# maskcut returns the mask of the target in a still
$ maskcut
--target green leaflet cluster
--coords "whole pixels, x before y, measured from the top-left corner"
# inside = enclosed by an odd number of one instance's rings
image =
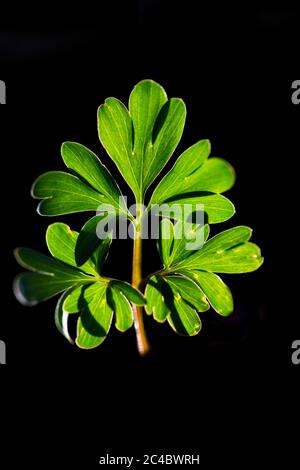
[[[37,210],[40,215],[49,216],[54,216],[85,211],[97,211],[100,206],[108,212],[127,215],[127,211],[124,199],[117,184],[107,169],[100,161],[96,155],[84,146],[80,144],[72,142],[67,142],[62,145],[61,152],[64,163],[73,174],[59,171],[52,171],[44,174],[37,178],[32,187],[31,193],[34,198],[41,199]]]
[[[68,171],[50,171],[38,177],[32,187],[32,197],[39,199],[38,214],[45,216],[56,216],[79,212],[98,212],[88,219],[78,234],[61,222],[48,226],[46,240],[52,258],[27,248],[15,249],[16,261],[32,272],[20,274],[14,282],[15,295],[24,305],[32,305],[61,293],[56,307],[55,320],[59,330],[71,341],[67,326],[68,315],[79,312],[76,343],[80,348],[97,347],[107,337],[114,313],[116,326],[121,331],[125,331],[133,325],[133,305],[144,305],[147,313],[159,322],[168,321],[172,328],[180,334],[195,335],[202,329],[199,314],[211,307],[225,317],[233,311],[232,293],[217,274],[250,272],[259,268],[263,261],[258,247],[250,242],[251,230],[247,227],[234,227],[208,240],[209,225],[226,221],[234,215],[235,209],[231,201],[223,195],[235,183],[235,173],[230,164],[219,157],[212,156],[209,140],[199,140],[179,156],[171,169],[159,182],[145,204],[146,193],[172,156],[181,138],[186,118],[186,106],[180,98],[168,98],[164,89],[153,80],[142,80],[132,90],[127,107],[116,98],[107,98],[98,110],[98,132],[101,143],[134,194],[136,203],[147,206],[143,213],[133,216],[129,209],[117,183],[108,170],[94,153],[79,143],[67,142],[62,145],[61,154]],[[158,273],[149,276],[141,285],[146,284],[145,296],[125,282],[103,277],[101,271],[111,243],[110,232],[100,241],[95,229],[105,226],[110,218],[127,218],[140,230],[145,216],[152,211],[153,206],[159,207],[159,214],[164,217],[160,225],[159,253],[164,267]],[[190,223],[200,204],[205,213],[205,226]],[[188,249],[188,242],[194,242],[192,250]],[[170,212],[176,206],[179,211]]]
[[[108,98],[98,111],[98,127],[100,140],[107,152],[116,164],[119,170],[135,195],[137,202],[141,203],[147,189],[163,168],[174,151],[181,137],[185,123],[186,111],[184,102],[178,98],[172,98],[168,100],[167,96],[163,88],[152,80],[143,80],[136,85],[130,94],[128,110],[117,98]]]
[[[53,258],[28,248],[19,248],[15,250],[15,256],[20,265],[33,272],[20,274],[14,281],[14,292],[18,300],[25,305],[33,305],[61,293],[55,311],[55,322],[60,332],[72,343],[68,330],[68,315],[75,313],[80,313],[77,323],[77,332],[76,343],[79,347],[88,349],[93,348],[101,344],[108,334],[114,314],[117,329],[123,332],[131,327],[133,321],[131,303],[142,306],[145,302],[141,293],[125,282],[106,278],[101,276],[101,270],[107,255],[111,241],[110,237],[100,243],[90,258],[83,265],[78,266],[75,257],[75,251],[78,234],[63,223],[54,223],[48,227],[46,235],[46,243]]]
[[[209,225],[201,226],[180,221],[175,224],[164,218],[161,223],[161,230],[159,244],[159,250],[164,269],[159,273],[151,277],[147,284],[145,293],[147,302],[146,308],[147,314],[153,314],[154,319],[160,322],[167,320],[173,329],[180,334],[193,336],[201,330],[201,321],[197,312],[205,312],[211,305],[215,311],[223,316],[229,316],[233,310],[233,300],[231,292],[228,287],[217,274],[221,273],[232,274],[237,274],[255,271],[263,262],[259,247],[249,241],[253,231],[249,228],[242,225],[225,231],[208,240]],[[202,245],[198,250],[187,250],[187,243],[198,242]],[[181,236],[185,229],[185,237]]]
[[[209,158],[211,148],[209,140],[200,140],[179,156],[173,167],[160,182],[153,192],[149,206],[156,204],[161,205],[177,206],[189,205],[191,212],[195,211],[198,204],[203,204],[208,222],[212,224],[226,221],[234,215],[235,209],[231,201],[220,194],[230,189],[233,185],[235,180],[235,174],[233,168],[223,159],[214,157]]]

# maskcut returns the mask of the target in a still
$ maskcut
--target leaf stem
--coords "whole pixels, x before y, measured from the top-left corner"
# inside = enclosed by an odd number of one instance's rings
[[[142,234],[141,225],[138,221],[135,225],[135,235],[133,249],[132,274],[132,286],[139,290],[142,278]],[[146,335],[143,318],[143,308],[135,305],[133,305],[133,309],[134,325],[136,333],[137,343],[138,350],[141,356],[145,355],[150,351],[150,346]]]
[[[140,284],[140,290],[143,291],[151,277],[158,275],[162,275],[161,276],[168,273],[168,271],[166,271],[163,269],[156,271],[152,273],[141,279]]]

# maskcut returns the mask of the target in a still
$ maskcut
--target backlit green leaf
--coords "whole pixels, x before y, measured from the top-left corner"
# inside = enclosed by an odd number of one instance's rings
[[[209,304],[206,299],[206,297],[200,287],[194,282],[190,279],[182,276],[177,275],[167,276],[163,279],[170,285],[175,294],[178,292],[185,301],[192,306],[199,312],[203,312],[209,309]]]
[[[46,240],[48,248],[53,257],[69,265],[74,267],[79,268],[79,266],[75,259],[75,249],[77,242],[78,237],[78,233],[71,230],[69,226],[63,223],[57,223],[59,222],[49,225],[46,234]],[[90,258],[80,268],[84,272],[92,274],[98,274],[94,264]]]
[[[100,281],[98,281],[88,285],[81,285],[73,289],[69,295],[65,298],[63,305],[63,311],[70,314],[77,313],[84,309],[89,303],[93,301],[93,300],[101,291],[106,289],[107,283]]]
[[[90,283],[94,278],[72,267],[29,248],[17,248],[14,252],[16,259],[20,265],[34,272],[21,274],[14,280],[14,292],[18,300],[25,305],[34,305],[39,302],[47,299],[61,292],[66,289],[75,285]]]
[[[163,219],[160,224],[159,247],[159,252],[163,263],[166,267],[170,265],[170,257],[172,250],[172,246],[174,242],[174,226],[172,222],[168,219]]]
[[[244,226],[236,226],[238,227],[231,228],[220,233],[215,236],[208,241],[203,248],[202,253],[209,253],[213,254],[220,249],[227,249],[237,245],[238,244],[246,242],[251,238],[252,233],[252,229],[248,227]]]
[[[87,282],[86,280],[65,276],[67,275],[55,275],[51,276],[38,273],[24,273],[19,275],[15,278],[13,287],[16,298],[24,305],[30,306],[35,305],[39,302],[48,299],[70,287],[74,286],[75,283],[79,284]]]
[[[232,204],[230,200],[223,196],[218,194],[198,192],[200,193],[190,193],[182,196],[178,195],[178,197],[159,205],[157,204],[151,206],[151,215],[159,215],[176,220],[181,220],[183,219],[188,220],[193,213],[204,213],[204,221],[211,224],[223,222],[229,219],[234,215],[235,211],[234,205]]]
[[[110,305],[115,313],[116,323],[116,327],[119,331],[124,332],[128,330],[133,324],[133,315],[131,306],[129,302],[123,293],[116,287],[113,287],[107,291],[111,293],[110,299],[111,303]]]
[[[14,254],[17,261],[20,265],[32,271],[38,272],[42,274],[46,274],[50,276],[68,277],[74,279],[88,279],[89,277],[83,273],[54,259],[39,252],[29,248],[21,247],[14,250]]]
[[[168,276],[164,277],[157,275],[151,277],[147,284],[145,294],[147,300],[146,311],[149,315],[153,314],[154,319],[158,322],[163,322],[167,319],[172,328],[179,334],[191,336],[195,335],[201,330],[201,321],[195,310],[192,306],[196,306],[200,312],[207,310],[209,306],[201,289],[189,279],[178,276]]]
[[[146,190],[165,165],[175,149],[181,137],[185,121],[186,111],[183,101],[177,98],[167,99],[166,93],[160,85],[151,80],[143,80],[136,85],[132,91],[129,100],[129,112],[121,102],[114,98],[108,98],[98,111],[98,124],[99,136],[102,144],[116,164],[122,175],[134,193],[138,202],[142,202]]]
[[[91,257],[96,267],[99,274],[104,263],[107,256],[112,239],[111,236],[111,222],[115,221],[114,215],[106,214],[101,214],[93,217],[83,226],[79,233],[75,249],[75,259],[79,266],[80,266],[84,263]]]
[[[150,185],[155,179],[164,167],[173,153],[181,138],[184,126],[186,114],[186,110],[184,102],[180,99],[176,98],[171,98],[162,108],[156,120],[152,135],[152,142],[144,151],[142,176],[143,184],[143,193],[147,190]]]
[[[200,287],[209,301],[214,310],[223,316],[227,316],[231,314],[234,308],[232,295],[230,290],[226,284],[216,275],[212,273],[202,271],[194,270],[185,274],[192,278]]]
[[[174,241],[171,253],[169,259],[169,266],[174,265],[185,259],[189,256],[193,254],[195,250],[199,250],[203,245],[208,236],[209,232],[209,225],[202,226],[184,221],[180,220],[175,224],[174,231]]]
[[[165,90],[157,83],[151,80],[141,80],[133,89],[129,98],[129,111],[133,122],[134,138],[134,151],[136,160],[135,165],[139,174],[141,173],[140,169],[143,167],[143,161],[142,156],[144,155],[147,146],[152,143],[152,135],[154,126],[159,113],[163,106],[167,101],[167,96]]]
[[[98,110],[98,131],[100,140],[103,146],[118,168],[123,177],[136,195],[139,193],[139,183],[134,165],[133,156],[133,134],[131,118],[127,109],[120,101],[114,98],[107,98],[104,104],[101,105]]]
[[[117,288],[127,297],[129,301],[136,305],[141,306],[145,304],[145,299],[143,295],[136,289],[128,283],[124,281],[114,280],[112,281],[111,282],[111,286],[115,288]]]
[[[186,336],[194,336],[198,334],[201,329],[202,325],[201,321],[196,311],[181,298],[180,294],[176,294],[174,297],[174,307],[171,312],[168,316],[168,321],[170,325],[178,334]]]
[[[191,182],[189,179],[204,163],[210,154],[210,142],[207,140],[201,140],[189,148],[178,157],[173,167],[162,179],[153,192],[151,199],[151,203],[156,204],[161,204],[173,196],[185,192],[184,190],[190,191],[189,187]]]
[[[225,231],[208,240],[200,250],[194,253],[187,259],[182,262],[183,268],[195,269],[199,269],[218,272],[232,273],[247,272],[255,270],[262,264],[262,260],[259,249],[256,245],[247,243],[251,236],[252,232],[250,228],[243,226],[239,226]]]
[[[184,152],[177,160],[173,167],[161,181],[155,189],[151,199],[151,204],[160,204],[178,196],[194,192],[204,192],[221,193],[229,189],[233,186],[235,179],[235,174],[233,168],[226,161],[219,158],[211,158],[207,160],[210,152],[210,144],[208,140],[202,140],[195,144]]]
[[[169,287],[160,276],[152,276],[148,282],[146,287],[145,294],[147,302],[145,308],[148,315],[152,314],[156,321],[160,322],[164,322],[169,314],[172,301],[172,294]]]
[[[77,323],[77,332],[76,343],[80,348],[89,349],[99,346],[105,339],[109,331],[111,324],[113,315],[113,311],[107,303],[106,296],[106,288],[99,284],[99,288],[95,294],[92,301],[88,302],[81,313]]]
[[[71,291],[71,289],[66,290],[59,299],[56,306],[55,311],[55,323],[57,328],[62,335],[72,344],[74,343],[69,333],[68,326],[68,317],[69,317],[68,313],[64,312],[63,307],[64,302],[67,297]]]
[[[188,178],[185,182],[185,187],[184,192],[193,191],[205,191],[217,193],[222,193],[230,189],[234,185],[235,179],[235,173],[232,166],[226,161],[223,159],[214,157],[208,159],[201,167],[198,172],[190,176],[190,182]],[[188,188],[188,183],[190,183],[190,191]]]
[[[96,191],[76,177],[67,173],[56,171],[52,171],[39,176],[33,184],[31,192],[33,198],[42,199],[38,206],[38,213],[41,215],[51,216],[86,211],[96,211],[100,206],[108,202],[106,197]],[[107,206],[107,210],[113,211],[113,207],[111,204]]]
[[[263,261],[259,247],[252,243],[247,242],[225,250],[220,249],[212,255],[212,254],[205,253],[197,258],[197,264],[201,269],[213,272],[219,273],[238,274],[250,272],[257,270],[262,265]]]
[[[89,184],[95,190],[106,197],[107,201],[111,203],[120,212],[126,211],[125,202],[115,181],[105,166],[103,165],[95,154],[81,144],[73,142],[65,142],[62,146],[61,151],[64,162],[69,169],[77,176]]]

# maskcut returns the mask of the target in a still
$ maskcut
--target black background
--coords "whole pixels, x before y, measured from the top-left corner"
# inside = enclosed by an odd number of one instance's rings
[[[281,460],[284,465],[295,462],[297,436],[293,429],[299,414],[299,367],[291,364],[291,343],[300,337],[297,264],[298,216],[297,206],[300,108],[291,103],[291,86],[299,71],[300,10],[292,7],[259,6],[221,7],[186,1],[182,4],[144,0],[91,11],[88,7],[70,11],[66,17],[47,7],[31,16],[31,20],[17,24],[12,13],[0,21],[0,78],[7,84],[7,105],[0,107],[1,141],[2,236],[1,255],[3,262],[0,338],[7,342],[7,366],[1,367],[2,415],[6,409],[11,425],[3,433],[14,446],[7,468],[26,460],[38,468],[46,460],[54,464],[63,461],[68,469],[84,460],[84,468],[97,468],[97,457],[111,449],[116,455],[166,450],[200,452],[203,468],[216,464],[272,463]],[[237,184],[228,194],[235,204],[238,213],[228,222],[212,228],[215,233],[233,225],[246,224],[254,229],[254,241],[261,246],[266,262],[257,273],[241,276],[223,276],[234,293],[236,309],[231,319],[222,319],[212,312],[203,316],[203,330],[197,338],[179,338],[167,327],[145,319],[153,351],[149,357],[141,360],[137,355],[133,330],[121,336],[114,328],[103,345],[94,351],[80,351],[68,344],[56,330],[53,319],[55,299],[31,309],[24,308],[13,298],[11,287],[13,276],[20,271],[12,256],[14,246],[28,246],[46,252],[44,236],[48,224],[61,218],[41,218],[36,212],[36,203],[29,194],[31,184],[38,175],[48,170],[63,169],[59,147],[64,140],[78,141],[95,151],[113,173],[125,194],[131,197],[128,189],[98,141],[96,123],[96,108],[109,96],[117,97],[126,103],[133,84],[144,78],[151,78],[163,85],[169,96],[181,96],[186,103],[188,112],[186,127],[176,155],[201,138],[210,138],[214,155],[225,157],[237,170]],[[131,280],[131,241],[115,241],[105,271],[121,279]],[[144,274],[160,267],[154,241],[144,243]],[[63,217],[72,228],[79,229],[86,219],[86,213]]]

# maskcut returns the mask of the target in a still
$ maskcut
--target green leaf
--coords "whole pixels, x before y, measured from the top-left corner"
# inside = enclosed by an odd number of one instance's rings
[[[214,157],[208,159],[201,167],[198,172],[190,176],[190,181],[187,180],[185,182],[185,188],[184,192],[195,191],[206,191],[216,193],[222,193],[230,189],[234,185],[235,181],[235,173],[233,167],[226,161],[223,159]],[[190,182],[190,189],[188,189],[188,183]]]
[[[65,277],[76,280],[81,279],[90,279],[90,277],[83,273],[75,269],[49,257],[35,250],[29,248],[22,247],[14,249],[14,254],[17,261],[21,266],[26,268],[32,271],[36,272],[50,276],[55,276],[65,278]]]
[[[226,161],[219,158],[211,158],[207,160],[210,152],[210,142],[207,140],[201,140],[185,151],[177,160],[173,167],[161,181],[156,188],[153,193],[150,203],[155,204],[160,204],[176,196],[194,192],[206,192],[221,193],[228,190],[233,186],[235,179],[235,174],[233,168]]]
[[[214,310],[218,313],[223,316],[227,316],[232,313],[234,308],[232,295],[230,290],[226,284],[215,274],[198,270],[194,270],[186,273],[186,275],[192,278],[200,287],[209,301]]]
[[[180,220],[175,224],[174,231],[174,241],[172,249],[169,259],[169,266],[173,266],[190,256],[196,251],[194,250],[199,250],[203,245],[208,236],[209,232],[209,225],[206,224],[202,226],[192,223],[185,221]]]
[[[220,249],[227,249],[242,243],[247,242],[251,238],[252,234],[252,229],[246,226],[237,226],[224,231],[218,234],[209,240],[208,241],[203,248],[203,252],[209,253],[213,253]]]
[[[136,85],[131,93],[129,100],[129,112],[121,102],[114,98],[108,98],[98,111],[98,122],[99,136],[102,144],[116,164],[122,175],[134,193],[138,202],[142,202],[146,190],[165,165],[175,149],[181,137],[185,120],[186,110],[183,101],[177,98],[167,99],[166,93],[160,85],[151,80],[143,80]]]
[[[106,197],[100,194],[76,177],[67,173],[56,171],[51,171],[38,177],[33,184],[31,191],[32,197],[43,200],[38,204],[38,212],[40,215],[51,216],[87,211],[96,211],[100,206],[108,202]],[[106,207],[107,211],[114,211],[113,205],[109,204]]]
[[[109,227],[109,222],[115,218],[107,214],[102,214],[100,215],[96,215],[86,222],[79,233],[75,249],[75,258],[78,265],[80,266],[86,262],[91,256],[94,260],[98,273],[99,273],[107,256],[112,239],[111,236],[111,231]],[[100,239],[98,236],[99,232],[107,238]],[[108,223],[108,229],[105,228]]]
[[[188,193],[185,195],[179,195],[168,201],[159,205],[155,205],[150,209],[154,215],[158,215],[158,213],[166,217],[174,218],[175,220],[188,219],[190,215],[195,212],[204,212],[208,218],[207,222],[211,224],[223,222],[231,218],[235,212],[235,208],[231,201],[222,195],[203,192],[197,193]]]
[[[53,257],[71,266],[78,268],[79,266],[75,258],[75,249],[77,242],[78,237],[78,233],[71,230],[69,226],[63,223],[57,223],[59,222],[49,225],[46,234],[46,240],[48,248]],[[98,273],[94,263],[89,258],[80,268],[84,272],[94,275]]]
[[[206,297],[200,287],[194,282],[190,279],[186,277],[175,275],[167,276],[164,278],[176,295],[177,291],[185,301],[196,309],[196,311],[201,312],[207,311],[210,307],[207,301]]]
[[[74,142],[65,142],[62,146],[61,151],[64,162],[69,169],[77,176],[98,192],[106,197],[107,201],[113,205],[118,211],[126,213],[126,207],[124,199],[117,184],[105,166],[100,161],[96,155],[88,149],[82,145]]]
[[[17,248],[14,252],[16,259],[20,265],[34,272],[32,273],[25,273],[17,276],[14,282],[14,291],[15,295],[20,302],[25,305],[34,305],[41,301],[45,300],[76,284],[81,284],[90,283],[93,278],[75,269],[38,252],[28,248]]]
[[[89,349],[99,346],[105,339],[109,331],[111,325],[113,314],[112,310],[107,303],[106,298],[106,287],[101,284],[99,284],[92,301],[87,300],[85,290],[81,302],[82,303],[87,302],[83,309],[77,323],[77,332],[76,343],[80,348]]]
[[[142,158],[146,150],[146,148],[151,143],[154,126],[159,113],[163,106],[167,101],[167,96],[165,90],[157,83],[151,80],[141,80],[133,89],[129,98],[129,111],[133,122],[134,136],[134,153],[137,160],[135,164],[136,169],[142,168],[143,163]]]
[[[167,100],[167,96],[163,88],[157,83],[151,80],[143,80],[136,85],[131,93],[129,100],[129,110],[133,121],[134,139],[133,160],[141,195],[143,195],[147,189],[163,168],[173,153],[181,137],[184,126],[186,114],[186,110],[184,102],[180,99],[174,98]]]
[[[159,303],[162,299],[161,300],[162,295],[159,289],[158,282],[158,276],[152,276],[148,281],[145,290],[145,295],[146,301],[145,310],[148,315],[152,315],[154,307]]]
[[[176,220],[189,220],[192,214],[204,212],[207,217],[203,216],[205,223],[210,223],[210,224],[223,222],[231,218],[235,212],[234,206],[229,199],[221,195],[209,193],[191,193],[168,202],[157,205],[153,205],[151,208],[151,215],[161,216]]]
[[[143,306],[146,302],[144,296],[135,288],[128,283],[123,281],[116,280],[112,280],[111,282],[111,286],[118,289],[126,296],[128,300],[134,304],[139,306]]]
[[[109,307],[116,313],[116,326],[119,331],[125,331],[132,326],[133,318],[131,307],[129,302],[123,293],[112,283],[108,284],[104,282],[97,282],[88,286],[80,286],[72,291],[65,300],[63,306],[63,311],[71,314],[83,311],[88,308],[90,304],[94,302],[94,299],[102,295],[102,291],[106,290],[106,297]]]
[[[105,240],[101,240],[98,246],[92,256],[92,259],[96,267],[98,274],[101,274],[103,265],[108,255],[109,250],[112,240],[111,236],[108,236]]]
[[[61,292],[77,283],[79,284],[87,282],[85,280],[72,277],[68,277],[64,275],[55,275],[51,276],[38,273],[24,273],[17,276],[14,281],[13,287],[14,293],[19,302],[27,306],[32,306],[44,300],[48,299]]]
[[[71,337],[69,333],[68,326],[68,317],[69,317],[68,313],[65,313],[63,309],[63,305],[66,299],[72,290],[72,288],[64,292],[58,301],[55,310],[55,324],[59,332],[72,344],[74,344],[74,342]]]
[[[179,334],[191,336],[195,335],[201,330],[201,321],[195,310],[191,305],[196,305],[200,312],[209,309],[209,307],[201,290],[191,280],[174,276],[163,277],[159,276],[152,276],[147,284],[145,294],[147,300],[146,311],[149,316],[152,312],[154,319],[158,322],[163,322],[167,319],[172,328]],[[193,304],[188,304],[192,298]],[[184,294],[185,300],[182,299]]]
[[[132,123],[131,118],[127,109],[120,101],[115,98],[107,98],[104,104],[101,105],[98,110],[98,130],[101,143],[118,168],[123,177],[134,193],[134,194],[138,194],[139,190],[139,185],[134,168],[133,155],[133,140]]]
[[[168,321],[173,330],[177,333],[181,335],[188,336],[194,336],[198,334],[202,328],[202,324],[200,319],[197,313],[194,308],[193,308],[184,301],[179,293],[174,296],[174,307],[171,312],[168,316]]]
[[[173,167],[162,179],[153,192],[150,203],[155,204],[161,204],[173,196],[182,193],[187,188],[189,193],[190,177],[204,164],[210,153],[210,148],[211,148],[209,140],[201,140],[189,148],[178,157]]]
[[[84,309],[89,303],[93,301],[94,297],[98,295],[101,290],[106,288],[107,284],[101,281],[98,281],[88,285],[81,285],[73,289],[69,295],[66,298],[63,304],[63,311],[69,314],[77,313]]]
[[[176,148],[182,136],[186,115],[186,108],[184,102],[178,98],[171,98],[162,108],[156,120],[152,135],[152,142],[145,148],[144,152],[142,176],[143,184],[143,194],[147,190],[150,185],[155,179],[164,167]]]
[[[112,288],[107,290],[108,298],[110,299],[109,303],[115,313],[116,319],[116,327],[119,331],[124,332],[131,328],[133,324],[133,314],[131,306],[129,302],[123,293],[117,288],[112,286]]]
[[[202,248],[202,249],[197,252],[192,254],[188,259],[183,261],[184,268],[195,269],[199,269],[213,271],[215,267],[226,270],[223,272],[230,272],[230,260],[233,264],[232,269],[242,269],[241,261],[245,260],[245,266],[246,272],[248,269],[253,270],[258,268],[262,262],[258,247],[252,244],[247,248],[241,248],[231,251],[234,247],[246,243],[251,237],[252,231],[249,227],[239,226],[224,231],[207,241]],[[240,263],[238,259],[240,253]]]
[[[147,314],[149,315],[153,314],[154,319],[159,322],[164,322],[170,312],[170,308],[172,301],[172,294],[169,287],[160,276],[152,276],[148,282],[146,287],[145,294],[147,302],[145,309]]]
[[[172,222],[168,219],[163,219],[160,224],[160,228],[159,241],[158,246],[161,259],[165,267],[168,267],[170,264],[170,255],[172,251],[172,245],[174,241],[174,227]]]
[[[201,269],[218,273],[238,274],[252,272],[258,269],[262,265],[263,261],[259,247],[252,243],[247,242],[228,249],[216,251],[213,255],[208,255],[207,252],[198,257],[198,265]]]

